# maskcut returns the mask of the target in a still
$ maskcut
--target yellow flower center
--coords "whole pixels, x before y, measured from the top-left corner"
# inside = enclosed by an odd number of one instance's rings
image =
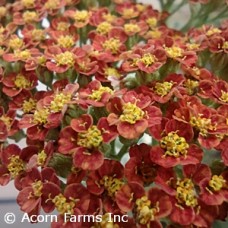
[[[104,92],[106,92],[110,94],[113,94],[113,90],[112,90],[108,87],[99,86],[101,87],[97,90],[93,90],[91,96],[90,94],[89,98],[96,101],[100,101]]]
[[[165,46],[165,50],[167,54],[170,58],[178,58],[183,56],[183,50],[181,48],[177,47],[173,46],[175,47],[168,47],[170,48],[166,47]]]
[[[152,38],[156,39],[161,37],[162,33],[158,30],[154,30],[152,31],[148,31],[147,35]]]
[[[138,3],[140,4],[136,4],[136,7],[139,12],[143,12],[147,7],[147,5],[145,5]]]
[[[185,179],[181,181],[179,179],[177,182],[176,194],[176,198],[179,204],[184,205],[191,207],[195,207],[198,203],[196,195],[196,193],[193,182],[190,179],[186,178]]]
[[[111,51],[112,54],[117,54],[120,46],[121,46],[120,40],[115,38],[109,38],[111,39],[107,40],[102,44],[104,49],[110,51]]]
[[[194,127],[195,127],[199,130],[201,135],[206,137],[208,133],[208,130],[214,130],[215,126],[214,128],[211,123],[211,119],[204,118],[198,117],[194,117],[193,115],[190,120],[190,124]]]
[[[24,21],[27,23],[30,23],[36,21],[38,18],[38,16],[36,12],[34,11],[25,11],[22,16]]]
[[[120,115],[120,120],[124,122],[127,122],[131,124],[135,124],[138,121],[142,119],[143,119],[145,113],[144,112],[144,111],[139,108],[139,107],[132,103],[128,102],[123,105],[123,112],[121,116]]]
[[[35,6],[35,1],[33,0],[22,0],[22,2],[23,6],[27,8],[31,8]]]
[[[129,23],[124,25],[124,29],[126,33],[132,33],[132,32],[136,33],[140,31],[140,28],[137,24]]]
[[[207,37],[208,36],[210,36],[216,34],[221,33],[221,30],[217,28],[212,28],[210,29],[206,32]]]
[[[110,218],[110,213],[107,213],[102,216],[102,220],[101,222],[97,222],[95,225],[95,226],[90,227],[93,228],[120,228],[118,224],[114,224],[114,223]]]
[[[199,76],[200,74],[200,69],[197,67],[193,67],[192,69],[195,74]]]
[[[170,91],[173,85],[173,83],[171,82],[162,82],[164,83],[157,82],[155,85],[155,93],[162,97],[168,94]]]
[[[195,89],[199,86],[199,82],[194,80],[188,79],[187,79],[185,83],[185,88],[186,86],[189,95],[192,95],[193,94]]]
[[[219,191],[225,186],[226,182],[226,180],[222,177],[224,176],[213,175],[210,181],[209,182],[209,186],[215,191]]]
[[[32,30],[32,36],[33,40],[37,40],[38,41],[46,39],[45,38],[44,31],[40,29],[36,29]]]
[[[53,112],[58,112],[62,110],[64,106],[65,105],[71,100],[71,96],[70,94],[58,93],[60,94],[56,94],[53,101],[51,101],[50,110]]]
[[[24,76],[20,74],[16,76],[15,81],[16,82],[14,82],[16,87],[18,88],[22,88],[22,89],[26,88],[30,86],[30,82],[24,77],[26,76]]]
[[[149,223],[149,222],[154,220],[155,218],[156,213],[160,212],[159,211],[159,206],[158,201],[155,207],[152,207],[151,202],[152,201],[148,200],[147,196],[144,196],[139,199],[136,200],[136,206],[137,220],[139,224],[143,224],[144,225]]]
[[[24,167],[24,163],[22,159],[20,159],[18,155],[14,156],[16,155],[12,155],[10,158],[10,162],[8,166],[7,167],[12,177],[14,178],[19,175],[23,170],[24,172],[25,165]]]
[[[14,49],[12,50],[20,49],[24,44],[23,40],[17,37],[15,38],[13,38],[9,40],[9,44],[10,48]]]
[[[42,181],[38,180],[40,181],[36,181],[32,184],[33,192],[35,197],[40,197],[42,194],[43,185]]]
[[[32,111],[34,108],[35,110],[36,105],[36,101],[34,99],[30,98],[29,99],[28,101],[25,100],[22,105],[22,109],[24,113],[28,113]]]
[[[105,176],[100,180],[100,184],[104,186],[104,187],[107,192],[108,196],[109,196],[113,198],[115,197],[115,193],[123,186],[124,182],[121,180],[117,178],[109,177],[111,176]]]
[[[228,103],[228,92],[226,92],[222,90],[222,92],[221,90],[222,94],[220,98],[218,99],[226,103]]]
[[[58,54],[55,56],[55,60],[58,66],[60,65],[64,65],[73,66],[74,64],[74,56],[71,52],[67,51],[66,52]]]
[[[14,52],[15,56],[15,57],[20,58],[20,59],[25,61],[29,59],[31,56],[31,54],[29,50],[27,49],[26,49],[22,51],[17,50]]]
[[[143,55],[142,58],[139,59],[138,61],[144,62],[142,63],[145,64],[146,67],[150,66],[155,62],[157,61],[156,57],[153,55],[149,53],[147,53]]]
[[[107,14],[102,15],[103,19],[107,20],[106,21],[111,23],[112,22],[115,20],[116,16],[109,13]]]
[[[0,56],[2,56],[4,54],[5,48],[0,47]]]
[[[34,113],[34,117],[33,122],[36,124],[46,124],[47,122],[47,118],[49,114],[50,114],[48,109],[42,108],[44,109],[36,110]]]
[[[224,49],[228,49],[228,41],[225,41],[223,44],[222,48]]]
[[[112,26],[110,23],[105,21],[105,22],[100,23],[97,27],[96,30],[97,32],[103,35],[105,35],[111,30]]]
[[[42,166],[43,166],[47,158],[47,155],[43,149],[42,151],[38,153],[37,161],[37,165]]]
[[[111,76],[113,76],[117,78],[120,78],[121,75],[120,74],[116,69],[111,67],[107,67],[105,70],[105,75],[106,77]]]
[[[60,194],[56,196],[55,197],[52,201],[55,205],[56,208],[59,213],[63,215],[67,213],[68,214],[72,214],[70,215],[74,214],[74,208],[76,204],[75,200],[72,200],[69,202],[68,203],[66,197],[63,196],[63,194]]]
[[[81,11],[76,11],[74,15],[74,20],[78,22],[85,22],[89,17],[89,12],[87,10],[83,10]]]
[[[155,17],[151,17],[147,19],[146,22],[151,28],[156,26],[157,24],[157,19]]]
[[[45,56],[39,56],[38,58],[37,56],[37,61],[39,65],[42,65],[46,63],[46,59]]]
[[[6,7],[2,6],[0,8],[0,18],[6,16],[7,11]]]
[[[60,4],[60,1],[58,0],[48,0],[44,5],[45,8],[51,10],[57,9],[59,4]]]
[[[182,155],[186,157],[189,146],[184,137],[180,137],[176,132],[169,132],[167,136],[166,136],[161,139],[160,144],[161,148],[165,149],[166,150],[164,156],[168,156],[177,157],[183,156]]]
[[[199,48],[200,46],[200,44],[193,43],[189,43],[186,45],[188,50],[195,50]]]
[[[0,118],[1,121],[3,121],[7,128],[9,130],[11,126],[12,119],[9,117],[5,115],[2,115]]]
[[[72,36],[67,35],[65,36],[63,36],[63,35],[59,37],[57,41],[57,42],[59,46],[64,48],[68,48],[72,47],[75,43]]]
[[[0,35],[1,35],[5,32],[5,28],[1,25],[0,26]]]
[[[126,9],[126,7],[123,11],[123,17],[127,19],[134,17],[135,17],[135,12],[133,8]]]
[[[69,23],[63,22],[59,22],[57,25],[57,30],[60,31],[66,31],[69,27]]]
[[[85,147],[89,149],[94,148],[94,147],[97,148],[101,144],[103,140],[101,132],[97,127],[98,126],[93,125],[85,132],[80,132],[78,135],[77,144],[80,146]]]

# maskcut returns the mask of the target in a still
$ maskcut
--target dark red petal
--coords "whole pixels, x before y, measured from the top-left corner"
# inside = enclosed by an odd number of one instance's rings
[[[104,159],[104,155],[99,151],[91,151],[91,154],[87,149],[80,147],[82,148],[75,149],[75,153],[73,159],[74,164],[75,166],[83,169],[84,170],[95,170],[99,168],[103,163]]]

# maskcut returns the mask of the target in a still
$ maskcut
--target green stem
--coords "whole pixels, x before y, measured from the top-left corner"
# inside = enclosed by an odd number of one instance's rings
[[[184,4],[185,6],[186,1],[185,0],[181,0],[183,1],[178,5],[170,12],[170,16],[177,12]]]
[[[129,146],[127,145],[123,145],[118,154],[117,153],[117,158],[120,162],[122,158],[126,153],[127,153],[128,149]]]
[[[214,17],[207,21],[209,23],[213,22],[218,19],[222,19],[223,17],[227,17],[228,15],[227,13],[226,15],[227,11],[227,8],[226,8],[220,12]]]

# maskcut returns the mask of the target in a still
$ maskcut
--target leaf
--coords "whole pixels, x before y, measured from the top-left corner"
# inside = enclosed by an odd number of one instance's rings
[[[72,164],[72,157],[60,154],[61,153],[55,153],[49,163],[48,166],[54,168],[57,174],[58,175],[64,178],[66,178],[69,174],[71,172]]]

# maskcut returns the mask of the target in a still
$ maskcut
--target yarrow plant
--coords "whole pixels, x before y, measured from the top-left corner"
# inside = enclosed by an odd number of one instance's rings
[[[228,2],[221,0],[184,0],[178,1],[160,0],[160,12],[152,7],[132,0],[27,0],[7,1],[1,0],[0,5],[0,175],[0,185],[4,186],[13,181],[18,192],[17,202],[21,210],[31,216],[46,213],[58,212],[58,220],[51,223],[51,228],[112,228],[137,227],[146,228],[213,227],[217,220],[225,221],[228,209],[228,77]],[[172,17],[184,6],[190,10],[190,20],[178,30],[170,27]],[[101,215],[101,221],[73,221],[64,218],[66,213],[70,215]],[[128,215],[128,221],[118,221],[107,219],[110,214],[115,215]]]

